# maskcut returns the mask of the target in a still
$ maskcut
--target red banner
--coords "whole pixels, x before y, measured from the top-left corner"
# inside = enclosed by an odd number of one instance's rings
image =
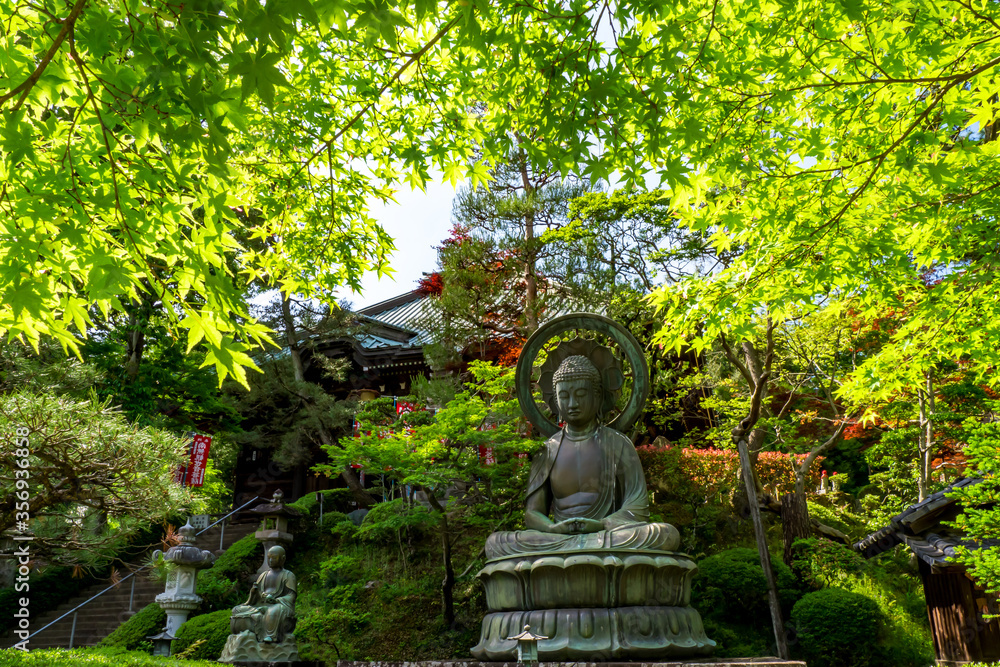
[[[194,435],[190,461],[186,478],[186,482],[188,486],[195,486],[199,487],[203,485],[204,479],[212,437],[205,435]]]
[[[485,465],[492,465],[496,463],[494,451],[493,447],[488,447],[484,445],[479,445],[479,456]]]
[[[418,405],[417,403],[398,400],[396,402],[396,411],[397,415],[400,415],[418,410]]]
[[[188,468],[189,467],[185,465],[181,465],[176,468],[174,476],[174,482],[178,484],[183,486],[185,484]]]

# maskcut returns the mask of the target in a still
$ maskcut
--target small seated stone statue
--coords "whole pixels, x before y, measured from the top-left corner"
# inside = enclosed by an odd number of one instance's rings
[[[293,633],[295,624],[294,606],[296,595],[296,577],[291,571],[284,569],[285,551],[281,546],[273,546],[267,551],[268,570],[258,576],[245,603],[233,608],[230,623],[231,634],[220,658],[219,662],[293,662],[299,660]]]
[[[618,548],[674,551],[679,543],[679,532],[670,524],[650,523],[646,483],[638,455],[630,440],[619,432],[600,424],[598,412],[602,397],[601,374],[587,357],[578,355],[565,358],[553,377],[559,412],[566,426],[546,441],[544,449],[533,458],[528,485],[524,531],[493,533],[486,542],[485,552],[488,559],[538,552]]]

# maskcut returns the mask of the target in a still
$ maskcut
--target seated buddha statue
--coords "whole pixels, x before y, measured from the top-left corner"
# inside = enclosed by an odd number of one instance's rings
[[[253,586],[246,602],[233,608],[231,618],[231,633],[237,634],[246,630],[251,631],[260,643],[280,643],[290,634],[295,622],[294,607],[296,595],[296,579],[293,573],[284,568],[285,552],[281,546],[273,546],[267,551],[268,570],[260,574]]]
[[[679,533],[672,525],[661,523],[649,523],[649,508],[644,474],[635,448],[629,439],[618,431],[602,425],[600,411],[603,400],[601,373],[585,355],[568,356],[560,365],[553,376],[555,399],[564,426],[545,442],[545,446],[532,460],[528,485],[525,520],[526,530],[493,533],[487,540],[485,551],[488,560],[520,555],[559,551],[623,549],[675,551],[679,544]]]

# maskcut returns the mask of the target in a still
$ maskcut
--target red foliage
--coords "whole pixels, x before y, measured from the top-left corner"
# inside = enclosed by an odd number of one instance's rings
[[[736,451],[710,448],[706,449],[671,447],[660,447],[649,445],[637,448],[650,485],[668,494],[684,498],[707,498],[734,490],[738,484],[739,457]],[[756,470],[762,486],[775,497],[794,491],[795,474],[789,455],[777,452],[761,452],[758,458]],[[817,457],[810,469],[806,484],[809,489],[819,484],[821,457]],[[804,459],[806,454],[798,454],[794,456],[797,467]]]
[[[868,439],[879,435],[884,429],[879,427],[880,420],[877,415],[870,422],[855,421],[847,425],[843,432],[843,436],[844,440],[859,439]]]
[[[471,237],[468,232],[468,228],[459,224],[453,224],[449,237],[442,241],[442,246],[461,245],[465,242],[471,239]]]
[[[434,272],[432,273],[424,273],[422,278],[418,280],[418,286],[416,291],[423,295],[438,296],[443,292],[443,281],[440,272]]]

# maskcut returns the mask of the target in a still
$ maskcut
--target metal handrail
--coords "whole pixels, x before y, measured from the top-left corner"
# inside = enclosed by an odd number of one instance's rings
[[[151,566],[149,565],[144,565],[139,568],[85,601],[29,635],[22,641],[26,641],[30,639],[71,614],[75,614],[79,609],[112,589],[117,588],[120,584],[136,575]],[[200,531],[195,536],[199,536],[222,521],[243,509],[260,498],[260,496],[256,496],[246,503]],[[71,631],[70,648],[72,648],[73,633]]]

